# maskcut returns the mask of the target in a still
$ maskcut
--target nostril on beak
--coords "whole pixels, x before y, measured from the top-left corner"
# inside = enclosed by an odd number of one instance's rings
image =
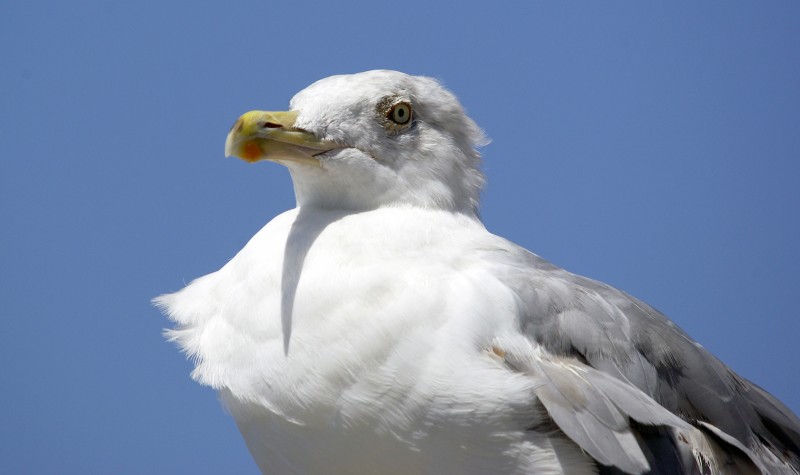
[[[261,125],[262,128],[280,128],[283,126],[280,124],[270,122],[266,122]]]

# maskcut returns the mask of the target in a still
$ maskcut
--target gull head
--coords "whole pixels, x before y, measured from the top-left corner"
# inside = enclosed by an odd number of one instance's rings
[[[317,81],[294,96],[287,112],[249,111],[235,122],[226,140],[226,155],[239,157],[249,162],[268,160],[287,165],[292,176],[298,205],[332,209],[368,210],[386,206],[413,206],[475,214],[483,181],[478,148],[488,142],[482,131],[465,113],[457,98],[433,78],[406,75],[396,71],[378,70],[349,75],[333,76]]]

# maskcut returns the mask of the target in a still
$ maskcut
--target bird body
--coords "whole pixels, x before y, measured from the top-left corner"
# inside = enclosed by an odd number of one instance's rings
[[[800,420],[763,390],[734,374],[658,311],[610,286],[571,274],[485,229],[475,213],[482,178],[475,149],[485,139],[452,95],[432,80],[384,70],[322,80],[294,97],[291,115],[247,114],[234,125],[225,148],[251,161],[266,158],[287,164],[292,174],[299,206],[273,219],[223,268],[155,301],[178,325],[168,335],[196,360],[194,379],[219,391],[263,473],[434,473],[438,474],[533,473],[797,473]]]
[[[510,244],[487,233],[478,221],[462,215],[408,207],[352,214],[323,210],[286,212],[271,222],[227,265],[162,302],[171,309],[185,328],[172,336],[201,360],[193,376],[200,382],[224,391],[224,397],[257,460],[272,473],[347,473],[356,466],[390,474],[385,462],[400,456],[397,472],[440,466],[449,459],[464,473],[486,473],[490,467],[470,461],[479,451],[500,452],[516,439],[522,442],[526,424],[534,424],[537,416],[530,406],[532,382],[523,377],[507,378],[507,370],[491,350],[494,339],[514,336],[517,327],[514,295],[481,267],[481,253],[508,252]],[[303,261],[301,274],[286,276],[284,272],[286,254]],[[431,432],[461,434],[460,439],[430,444]],[[290,325],[277,318],[290,295],[293,302]],[[519,418],[514,430],[497,430]],[[497,467],[501,462],[490,456],[487,460]],[[520,418],[520,410],[528,413],[527,421]],[[313,236],[313,242],[293,236]],[[428,259],[433,251],[440,259]]]

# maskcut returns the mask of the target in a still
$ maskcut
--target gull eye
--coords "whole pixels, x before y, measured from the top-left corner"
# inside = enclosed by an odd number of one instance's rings
[[[399,125],[404,125],[410,122],[412,116],[412,112],[411,105],[404,102],[393,105],[388,112],[387,117],[389,119],[393,122]]]

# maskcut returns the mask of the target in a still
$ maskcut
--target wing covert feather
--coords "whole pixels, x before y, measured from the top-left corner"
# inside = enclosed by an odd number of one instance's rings
[[[800,473],[800,419],[781,403],[757,386],[737,375],[660,312],[629,295],[603,283],[569,273],[520,248],[514,253],[511,246],[504,248],[510,259],[496,271],[496,276],[515,292],[518,298],[521,331],[533,342],[555,357],[570,358],[592,370],[585,378],[594,389],[583,388],[585,395],[613,402],[623,415],[645,424],[671,424],[663,421],[647,421],[643,409],[651,410],[651,406],[636,399],[634,388],[655,405],[710,434],[706,424],[714,428],[715,441],[708,443],[727,446],[718,452],[736,453],[739,459],[756,458],[752,461],[770,473]],[[603,412],[600,406],[584,405],[581,415],[568,419],[558,403],[565,396],[542,389],[537,394],[561,429],[601,463],[605,463],[584,445],[594,434],[581,436],[581,428],[613,430],[614,413]],[[550,375],[549,386],[558,387],[558,380]],[[638,467],[641,460],[638,456],[628,462]],[[745,458],[733,439],[748,451]],[[616,386],[608,381],[620,382],[623,386]]]

